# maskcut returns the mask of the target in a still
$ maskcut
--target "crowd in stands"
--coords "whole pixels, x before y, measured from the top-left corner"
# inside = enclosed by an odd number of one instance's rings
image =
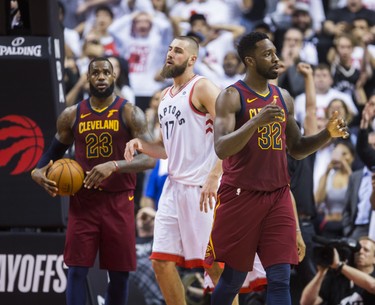
[[[375,160],[375,0],[134,0],[61,0],[59,4],[60,20],[64,28],[65,48],[65,86],[67,107],[88,96],[86,69],[90,60],[99,56],[109,57],[117,74],[116,93],[144,110],[149,121],[149,128],[157,135],[159,131],[157,110],[162,89],[170,85],[170,80],[163,79],[160,74],[170,42],[177,35],[189,35],[196,38],[200,46],[199,60],[196,66],[196,73],[207,77],[223,89],[243,76],[244,68],[236,52],[236,43],[242,35],[251,31],[260,31],[266,33],[276,46],[282,67],[279,71],[278,85],[288,90],[294,99],[296,120],[304,132],[310,132],[311,119],[316,123],[316,131],[325,124],[333,111],[338,111],[348,123],[351,131],[349,139],[331,142],[312,156],[312,161],[306,162],[307,169],[300,173],[299,183],[312,182],[311,192],[304,190],[304,197],[295,195],[302,231],[311,226],[308,239],[314,234],[329,238],[339,239],[344,237],[358,239],[363,236],[375,237],[371,216],[375,204],[371,205],[371,198],[375,198],[375,184],[372,178]],[[142,175],[138,208],[149,207],[157,210],[157,202],[166,173],[167,164],[163,159],[155,169]],[[299,72],[299,62],[307,63],[312,67],[311,80],[316,103],[311,116],[307,101],[306,74]],[[315,279],[315,273],[323,277],[321,269],[313,266],[305,279],[306,283]],[[303,286],[295,296],[294,304],[299,304]],[[306,209],[309,195],[315,204]],[[306,259],[315,264],[308,250]],[[367,240],[362,243],[369,247],[374,255],[373,245],[368,245]],[[146,210],[150,218],[154,217],[153,213]],[[246,304],[256,304],[249,299]],[[304,305],[308,298],[304,295]]]

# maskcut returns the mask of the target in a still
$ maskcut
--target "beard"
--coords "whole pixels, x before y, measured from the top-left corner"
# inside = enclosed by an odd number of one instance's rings
[[[90,91],[93,96],[99,98],[106,98],[112,95],[113,94],[115,85],[114,82],[110,85],[110,86],[103,91],[99,91],[95,86],[90,83]]]
[[[278,72],[276,71],[263,69],[260,65],[257,65],[256,68],[257,73],[262,76],[266,79],[276,79],[278,76]]]
[[[173,78],[177,77],[181,75],[185,72],[187,66],[188,60],[188,59],[180,65],[170,66],[164,65],[162,70],[160,74],[163,78]]]

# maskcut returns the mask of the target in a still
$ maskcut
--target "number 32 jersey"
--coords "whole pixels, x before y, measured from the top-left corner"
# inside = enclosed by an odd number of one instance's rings
[[[286,146],[286,134],[285,134],[287,115],[287,108],[279,88],[273,85],[269,84],[269,92],[265,95],[259,95],[246,85],[241,79],[231,86],[239,91],[241,102],[241,108],[240,112],[236,114],[236,120],[235,131],[249,120],[260,112],[262,108],[271,103],[275,100],[277,105],[282,108],[285,114],[285,119],[280,122],[275,122],[265,126],[258,127],[248,142],[241,151],[223,161],[223,172],[222,183],[226,184],[239,188],[258,191],[273,191],[289,184],[290,178],[287,169]]]
[[[196,75],[176,93],[172,93],[172,87],[168,88],[163,96],[158,109],[159,120],[165,149],[168,156],[168,174],[171,179],[180,183],[190,185],[203,185],[206,179],[208,174],[213,167],[217,159],[214,149],[213,142],[213,119],[209,114],[201,112],[194,107],[191,99],[195,84],[203,77]]]

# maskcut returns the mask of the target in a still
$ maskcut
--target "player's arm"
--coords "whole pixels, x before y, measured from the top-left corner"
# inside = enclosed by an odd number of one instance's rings
[[[128,125],[131,130],[133,138],[137,138],[146,143],[150,143],[154,141],[154,140],[148,127],[147,120],[144,112],[140,108],[129,103],[124,106],[123,116]],[[121,172],[136,172],[146,170],[154,167],[156,163],[155,158],[146,154],[137,154],[132,162],[127,162],[124,160],[118,162],[119,168]],[[165,152],[164,147],[162,147],[163,154]]]
[[[303,239],[300,227],[298,215],[296,202],[294,196],[292,192],[290,190],[291,202],[292,200],[293,210],[294,214],[296,223],[296,233],[297,247],[299,262],[301,262],[305,256],[306,248],[306,246]]]
[[[192,98],[194,106],[198,109],[203,112],[208,112],[214,119],[216,114],[215,106],[217,98],[220,93],[220,88],[210,81],[206,79],[201,79],[196,83]],[[210,172],[201,190],[200,203],[200,210],[208,213],[208,208],[213,209],[214,203],[217,199],[217,192],[219,180],[222,174],[222,161],[218,159],[215,165]]]
[[[153,139],[150,133],[147,128],[147,121],[145,116],[143,112],[139,107],[133,106],[133,110],[126,113],[126,117],[125,118],[129,125],[132,130],[134,138],[126,144],[124,155],[125,160],[129,162],[133,160],[135,156],[137,151],[156,159],[166,159],[167,155],[164,146],[161,133],[159,139]],[[163,97],[164,93],[163,91],[162,95]]]
[[[44,188],[51,196],[55,197],[58,190],[56,186],[56,182],[50,180],[46,177],[46,173],[50,166],[52,166],[53,162],[63,157],[67,149],[73,144],[74,138],[72,127],[74,123],[77,109],[77,105],[74,105],[65,109],[59,116],[57,120],[57,131],[48,149],[42,156],[38,163],[36,168],[31,172],[31,176],[33,180]]]
[[[196,109],[200,111],[205,113],[209,113],[214,119],[216,115],[215,107],[216,101],[220,93],[220,88],[213,83],[207,79],[203,78],[196,83],[193,93],[192,98],[192,102]]]
[[[349,136],[348,129],[343,119],[338,117],[338,112],[336,111],[329,120],[325,129],[324,129],[318,133],[311,136],[302,136],[294,117],[294,106],[292,98],[286,90],[282,90],[283,97],[288,109],[288,114],[286,130],[286,140],[289,154],[296,159],[302,159],[306,157],[317,150],[332,139],[332,138],[341,137],[345,138]]]
[[[214,123],[215,151],[220,159],[224,159],[237,153],[242,150],[257,129],[258,127],[267,125],[274,122],[281,122],[284,118],[284,113],[282,109],[274,103],[272,103],[266,106],[256,115],[249,120],[235,131],[236,113],[241,110],[240,94],[235,88],[231,87],[222,91],[219,96],[216,103],[216,118]]]
[[[207,214],[209,208],[212,210],[217,199],[217,192],[218,188],[219,180],[222,174],[222,160],[218,159],[214,167],[210,172],[203,186],[202,186],[200,198],[200,210],[206,212]]]
[[[91,170],[87,172],[84,181],[84,187],[90,189],[99,187],[101,183],[115,172],[126,173],[131,173],[143,171],[154,167],[156,163],[156,160],[144,154],[139,154],[134,158],[133,162],[127,162],[124,160],[113,160],[94,166]],[[147,127],[147,121],[145,115],[141,109],[133,105],[126,103],[123,109],[122,117],[131,130],[133,136],[137,136],[141,139],[151,141],[151,135]]]

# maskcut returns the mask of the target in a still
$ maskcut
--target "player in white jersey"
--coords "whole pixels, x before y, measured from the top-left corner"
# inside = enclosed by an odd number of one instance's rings
[[[163,143],[168,156],[168,172],[171,180],[187,185],[203,186],[208,174],[217,160],[213,145],[213,117],[209,114],[196,109],[191,99],[195,86],[199,80],[203,80],[203,76],[193,75],[193,77],[177,91],[172,87],[167,88],[161,100],[158,110],[159,119],[162,130]]]
[[[186,305],[184,289],[175,265],[191,268],[198,267],[204,267],[203,262],[213,219],[212,211],[221,172],[221,163],[216,156],[213,146],[213,131],[212,126],[215,115],[215,103],[220,89],[210,81],[200,76],[195,75],[193,69],[198,53],[198,45],[195,40],[189,37],[181,36],[174,39],[170,45],[165,64],[161,75],[166,78],[173,78],[173,86],[164,90],[158,111],[161,128],[161,136],[158,141],[151,143],[136,139],[127,143],[124,156],[126,160],[131,161],[136,150],[160,159],[168,158],[168,176],[161,195],[155,220],[153,251],[151,257],[156,276],[167,305]],[[208,271],[214,283],[218,280],[220,272],[216,266]],[[200,211],[196,206],[200,200]]]

